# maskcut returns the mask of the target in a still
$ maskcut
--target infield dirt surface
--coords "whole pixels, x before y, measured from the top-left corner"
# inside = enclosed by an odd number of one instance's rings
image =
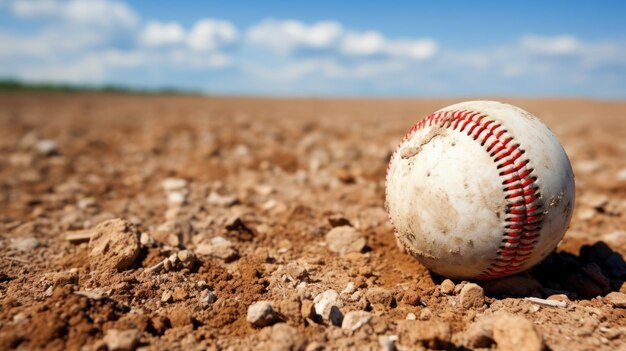
[[[500,281],[478,282],[480,288],[459,280],[452,283],[432,274],[397,246],[384,206],[385,172],[390,154],[410,127],[426,115],[462,99],[388,100],[268,99],[78,93],[2,93],[0,101],[0,349],[103,350],[108,349],[180,350],[211,349],[335,350],[422,349],[492,349],[625,350],[626,338],[626,155],[626,102],[498,99],[521,107],[541,118],[556,134],[570,157],[576,177],[576,204],[570,228],[555,252],[533,270]],[[248,315],[249,306],[261,300],[271,303],[271,311],[262,311],[260,320]]]

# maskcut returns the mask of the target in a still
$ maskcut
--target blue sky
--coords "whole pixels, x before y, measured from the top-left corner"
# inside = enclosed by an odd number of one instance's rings
[[[626,1],[591,1],[444,1],[432,2],[400,1],[371,2],[363,1],[191,1],[47,0],[0,0],[0,77],[31,81],[82,84],[119,84],[145,88],[170,87],[198,90],[213,94],[316,96],[583,96],[624,99],[626,94]]]

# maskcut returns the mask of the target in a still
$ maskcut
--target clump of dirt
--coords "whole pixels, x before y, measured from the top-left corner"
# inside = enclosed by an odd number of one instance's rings
[[[6,349],[260,349],[292,350],[461,348],[615,350],[626,342],[626,263],[626,169],[622,159],[626,151],[625,103],[582,101],[508,101],[541,116],[562,141],[574,164],[578,199],[571,227],[556,252],[527,273],[490,282],[460,282],[433,275],[398,247],[384,207],[384,176],[389,156],[408,127],[427,114],[453,102],[441,100],[291,100],[88,94],[0,94],[0,269],[0,346]]]

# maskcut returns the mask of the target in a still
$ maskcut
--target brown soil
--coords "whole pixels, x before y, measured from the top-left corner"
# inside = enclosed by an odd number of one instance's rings
[[[317,349],[381,349],[381,336],[399,335],[397,349],[432,347],[452,349],[464,348],[468,328],[480,318],[505,310],[532,322],[548,348],[556,350],[617,350],[626,343],[626,309],[606,295],[619,299],[625,294],[626,213],[626,103],[577,100],[504,100],[540,116],[564,144],[576,172],[577,203],[570,228],[556,252],[532,271],[520,275],[522,282],[480,283],[487,292],[484,307],[461,307],[458,281],[455,292],[442,293],[442,277],[435,276],[398,248],[383,206],[385,170],[390,153],[413,122],[455,100],[345,100],[214,98],[187,96],[159,96],[4,93],[0,99],[0,349],[106,349],[109,330],[132,330],[140,349]],[[140,252],[127,255],[135,263],[117,271],[90,254],[89,243],[71,243],[65,235],[87,233],[98,224],[112,218],[123,218],[142,234]],[[356,291],[342,294],[341,313],[362,309],[371,312],[372,320],[354,332],[326,323],[309,311],[315,296],[331,288],[341,293],[351,281]],[[346,224],[346,220],[364,237],[366,245],[360,252],[341,254],[331,251],[324,239],[332,224]],[[248,306],[257,301],[271,301],[281,320],[296,329],[275,326],[253,327],[246,319]],[[420,336],[406,334],[408,314],[440,330],[443,340],[414,344]],[[191,268],[180,264],[152,273],[148,269],[184,248],[196,252],[198,260]],[[233,244],[217,253],[200,247],[219,235]],[[566,300],[566,307],[547,307],[527,301],[528,296]],[[163,181],[169,178],[185,179],[186,183],[165,191]],[[216,301],[206,301],[207,289],[216,294]]]

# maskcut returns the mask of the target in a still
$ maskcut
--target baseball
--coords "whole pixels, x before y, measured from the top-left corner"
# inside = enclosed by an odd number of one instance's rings
[[[395,229],[395,235],[402,246],[430,270],[449,278],[479,280],[499,278],[529,269],[552,252],[563,236],[569,224],[574,204],[574,177],[568,157],[553,133],[535,116],[515,106],[491,101],[471,101],[448,106],[426,117],[411,128],[393,154],[387,169],[386,192],[386,206]]]

